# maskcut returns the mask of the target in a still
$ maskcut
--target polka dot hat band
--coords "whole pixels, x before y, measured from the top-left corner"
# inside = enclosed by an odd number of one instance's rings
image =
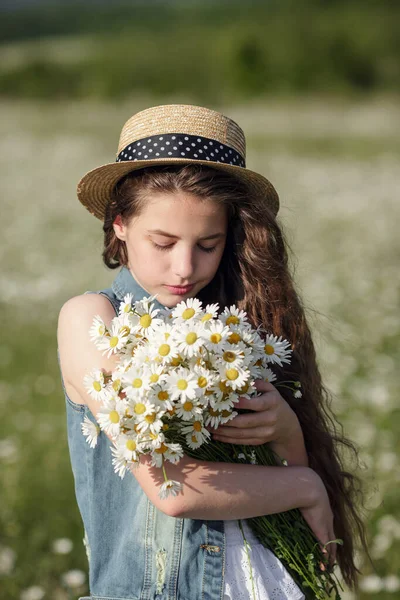
[[[109,163],[96,168],[85,174],[78,183],[77,192],[78,198],[91,214],[100,219],[104,219],[106,205],[111,199],[114,186],[127,173],[150,166],[174,164],[202,164],[228,173],[248,186],[250,196],[261,198],[270,208],[273,213],[277,214],[279,207],[278,195],[272,184],[264,176],[246,168],[246,146],[244,133],[236,122],[216,111],[200,106],[172,104],[152,107],[135,114],[124,124],[121,133],[115,162]]]

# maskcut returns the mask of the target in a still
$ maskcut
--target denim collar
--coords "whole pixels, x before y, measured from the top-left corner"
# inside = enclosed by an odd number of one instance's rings
[[[129,293],[133,295],[133,301],[142,300],[144,296],[148,297],[152,295],[142,287],[140,285],[133,276],[131,272],[126,266],[122,266],[122,267],[112,284],[111,288],[119,301],[123,301],[124,296]],[[155,306],[155,308],[161,309],[166,307],[155,299],[151,301]]]

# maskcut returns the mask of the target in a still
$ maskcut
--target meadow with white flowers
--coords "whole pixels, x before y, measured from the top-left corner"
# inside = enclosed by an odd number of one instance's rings
[[[281,198],[280,221],[284,224],[290,246],[293,272],[313,330],[321,370],[334,399],[332,406],[346,433],[359,446],[361,462],[359,473],[366,483],[368,535],[373,566],[360,553],[357,560],[362,572],[358,594],[343,593],[343,599],[400,599],[400,550],[399,379],[397,375],[400,341],[399,283],[398,266],[400,257],[399,214],[400,109],[394,99],[378,98],[367,101],[273,100],[248,105],[215,107],[238,121],[247,135],[247,166],[271,178]],[[67,446],[64,402],[57,363],[56,330],[57,316],[62,303],[73,295],[106,287],[115,275],[101,264],[102,224],[81,207],[75,195],[76,182],[91,168],[114,160],[120,128],[132,113],[157,103],[147,98],[111,104],[88,101],[47,104],[20,101],[0,102],[0,143],[2,216],[0,292],[1,335],[0,353],[0,596],[12,600],[71,600],[87,593],[87,561],[83,541],[83,530],[75,499]],[[164,101],[194,103],[192,99],[172,98]]]

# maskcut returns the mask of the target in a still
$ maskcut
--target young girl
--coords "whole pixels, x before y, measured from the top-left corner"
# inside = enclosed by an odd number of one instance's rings
[[[278,195],[269,180],[245,167],[245,137],[238,124],[218,112],[192,105],[167,105],[150,108],[132,116],[122,129],[116,161],[87,173],[78,184],[78,197],[85,207],[104,223],[104,262],[111,270],[121,267],[110,288],[94,293],[86,293],[68,300],[60,310],[58,330],[59,359],[66,400],[69,447],[77,500],[84,524],[91,598],[135,600],[268,600],[299,599],[305,597],[274,554],[257,542],[245,519],[299,508],[322,545],[339,536],[345,545],[327,545],[330,563],[337,561],[346,584],[355,586],[357,573],[354,561],[355,534],[365,546],[363,526],[355,506],[356,478],[343,470],[339,454],[339,443],[353,449],[352,444],[338,434],[327,408],[327,393],[321,382],[309,328],[289,272],[286,244],[276,217],[279,205]],[[148,456],[122,480],[113,472],[109,437],[101,430],[95,448],[90,448],[81,430],[85,423],[95,424],[99,404],[89,396],[83,384],[84,375],[97,366],[109,372],[115,365],[114,357],[104,358],[91,341],[88,332],[97,314],[109,325],[126,293],[133,293],[133,301],[157,293],[156,308],[170,307],[195,296],[205,305],[218,303],[218,311],[235,304],[248,313],[249,321],[289,340],[293,348],[292,365],[281,369],[282,378],[301,381],[303,396],[301,401],[260,379],[256,383],[261,396],[240,400],[239,406],[255,412],[239,415],[213,432],[213,439],[235,444],[269,444],[289,465],[272,467],[197,460],[186,456],[176,465],[168,464],[169,477],[184,484],[182,493],[160,500],[157,489],[163,481],[161,470],[151,466]],[[238,520],[244,520],[244,533],[249,543],[253,589],[248,561]]]

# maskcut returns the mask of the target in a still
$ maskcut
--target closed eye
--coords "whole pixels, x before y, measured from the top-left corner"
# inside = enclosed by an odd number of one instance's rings
[[[161,251],[165,251],[173,247],[173,244],[167,245],[160,245],[153,242],[152,241],[153,246],[157,249]],[[202,246],[199,245],[199,248],[203,251],[207,253],[211,253],[215,251],[216,251],[217,246],[215,246],[211,248],[206,248]]]

